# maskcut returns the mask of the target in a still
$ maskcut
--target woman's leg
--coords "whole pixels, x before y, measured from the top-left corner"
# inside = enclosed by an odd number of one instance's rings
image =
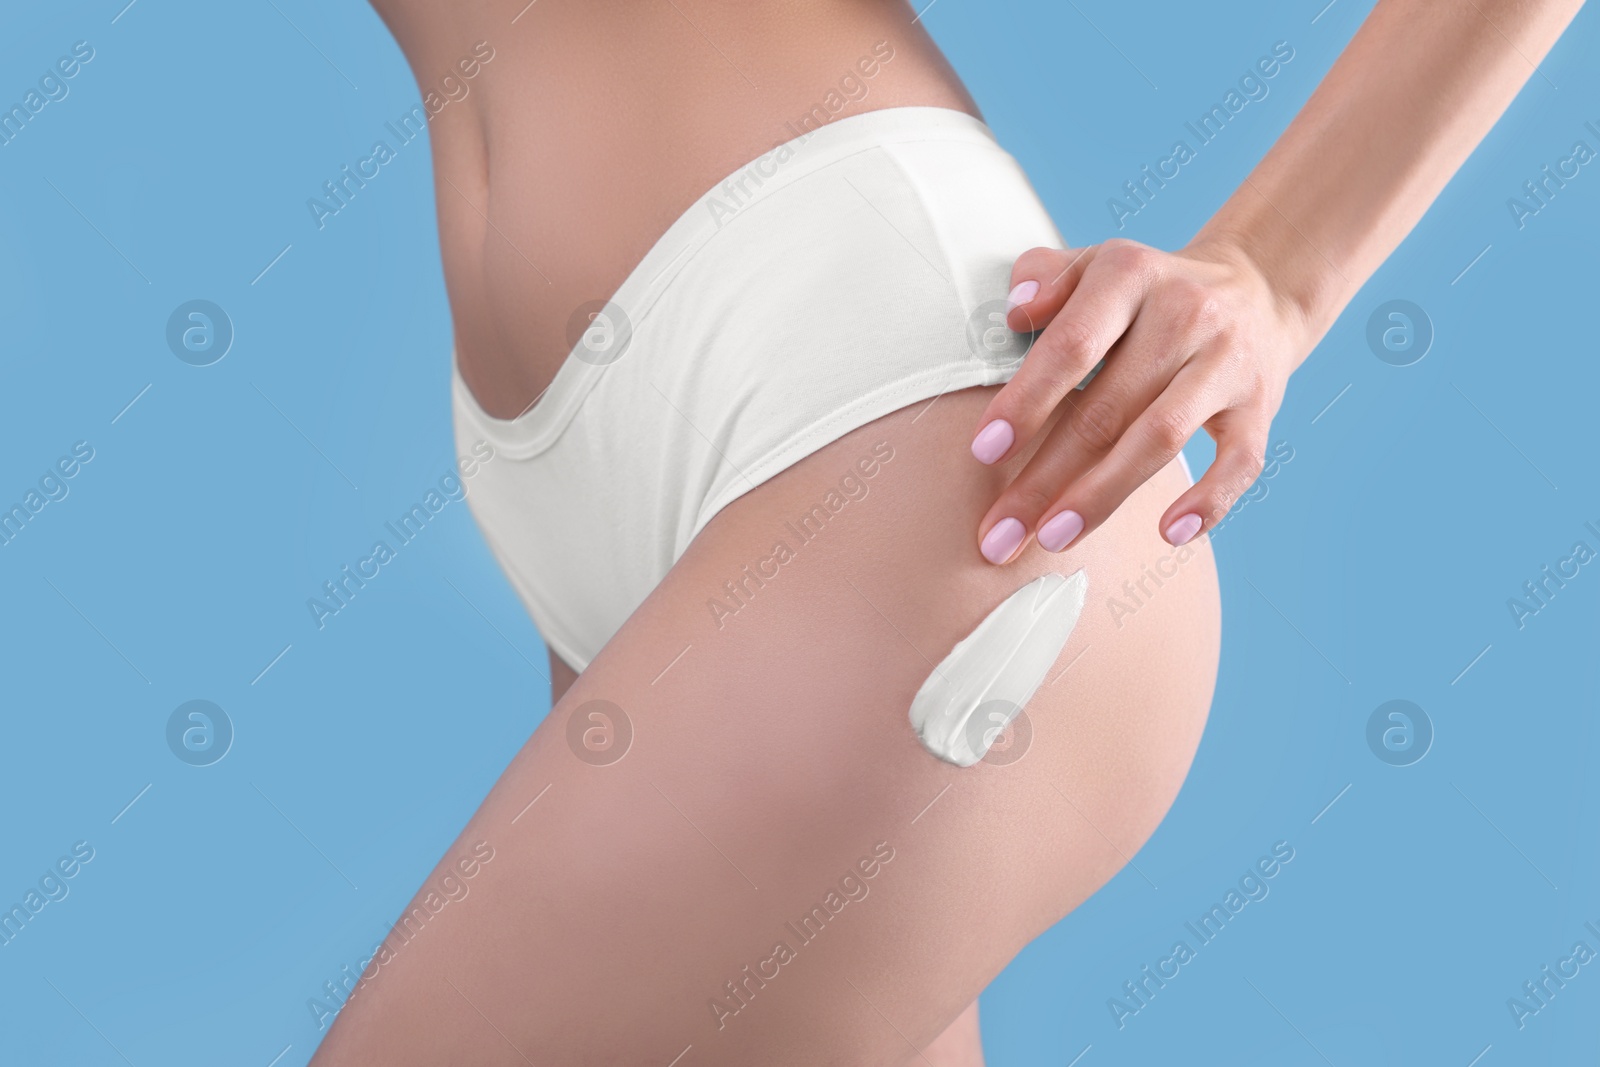
[[[974,548],[974,525],[1018,461],[997,472],[969,460],[966,443],[991,390],[965,390],[854,431],[741,498],[717,517],[577,681],[503,775],[431,880],[436,883],[463,854],[492,849],[463,898],[411,924],[336,1023],[316,1063],[643,1064],[901,1064],[919,1059],[1021,947],[1100,887],[1143,844],[1175,797],[1195,750],[1211,695],[1218,649],[1218,595],[1208,546],[1179,554],[1155,535],[1155,520],[1184,483],[1175,466],[1158,475],[1082,547],[1055,557],[1032,547],[1006,569],[984,564]],[[1022,759],[958,768],[930,757],[909,729],[907,707],[935,663],[1001,600],[1039,573],[1082,569],[1089,575],[1089,600],[1053,680],[1030,703],[1031,746]]]
[[[984,1067],[977,1003],[976,999],[924,1050],[921,1061],[932,1067]],[[548,657],[550,668],[552,706],[558,703],[578,677],[578,673],[551,650]]]
[[[977,1001],[975,1000],[924,1050],[921,1061],[931,1067],[984,1067]],[[548,651],[550,669],[552,706],[558,703],[578,677],[578,673],[554,652]]]
[[[977,1003],[975,999],[923,1052],[922,1061],[931,1067],[984,1067]],[[548,651],[550,669],[552,706],[558,703],[578,677],[578,672],[553,652]]]

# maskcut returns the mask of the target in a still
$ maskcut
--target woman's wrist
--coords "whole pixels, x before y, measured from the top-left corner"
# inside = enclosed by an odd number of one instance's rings
[[[1296,366],[1329,329],[1361,282],[1350,277],[1319,248],[1301,227],[1295,225],[1248,183],[1192,239],[1185,253],[1232,264],[1254,271],[1262,279],[1281,317],[1296,322],[1307,337],[1305,351],[1295,354]]]

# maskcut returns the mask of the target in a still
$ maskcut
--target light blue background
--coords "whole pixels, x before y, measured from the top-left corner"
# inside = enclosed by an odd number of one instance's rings
[[[96,456],[0,555],[5,759],[0,904],[17,900],[74,841],[89,840],[97,855],[0,955],[0,1063],[37,1064],[304,1064],[319,1037],[305,1000],[371,948],[548,707],[541,644],[460,503],[452,504],[319,633],[304,604],[453,463],[447,404],[449,321],[438,257],[426,143],[414,142],[319,233],[304,202],[419,98],[406,66],[375,15],[360,3],[141,1],[77,1],[9,10],[0,44],[0,102],[13,103],[78,39],[97,55],[0,155],[0,317],[0,503],[11,504],[80,439]],[[1587,967],[1519,1032],[1505,1001],[1600,923],[1595,720],[1600,567],[1587,567],[1520,631],[1505,602],[1581,539],[1600,549],[1600,478],[1594,466],[1596,236],[1600,234],[1600,168],[1590,165],[1520,230],[1505,201],[1600,121],[1599,11],[1586,10],[1412,236],[1360,294],[1293,382],[1272,436],[1294,452],[1217,537],[1226,621],[1222,670],[1209,729],[1177,806],[1132,867],[1018,958],[982,1000],[993,1065],[1266,1062],[1281,1064],[1580,1064],[1600,1047],[1600,966]],[[1166,248],[1181,246],[1268,147],[1360,24],[1363,4],[1065,4],[940,1],[925,17],[1005,144],[1022,160],[1069,240],[1088,244],[1116,233],[1105,203],[1281,39],[1296,57],[1121,233]],[[1296,857],[1196,960],[1119,1030],[1106,1004],[1280,839]],[[197,297],[226,307],[238,333],[227,358],[201,369],[174,359],[163,336],[172,309]],[[196,697],[222,704],[238,732],[227,758],[205,769],[178,762],[163,739],[169,713]],[[1420,703],[1437,733],[1421,763],[1392,768],[1367,749],[1367,716],[1393,697]],[[1425,307],[1437,336],[1422,362],[1394,368],[1366,346],[1367,316],[1396,297]]]

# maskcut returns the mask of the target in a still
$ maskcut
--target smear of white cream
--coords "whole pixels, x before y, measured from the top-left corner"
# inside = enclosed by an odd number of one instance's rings
[[[909,709],[910,723],[927,750],[942,760],[967,768],[978,762],[1037,691],[1071,635],[1083,607],[1087,588],[1086,573],[1082,569],[1068,576],[1050,573],[1031,581],[1002,602],[965,638],[957,643],[919,689]]]

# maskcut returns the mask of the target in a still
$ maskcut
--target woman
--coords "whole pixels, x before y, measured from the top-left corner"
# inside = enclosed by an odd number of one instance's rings
[[[1021,948],[1110,879],[1153,831],[1183,781],[1207,714],[1219,649],[1218,582],[1204,537],[1255,477],[1287,378],[1485,134],[1577,11],[1577,0],[1382,0],[1281,141],[1186,248],[1170,255],[1124,241],[1065,250],[1024,177],[983,127],[975,104],[902,0],[561,2],[375,0],[425,90],[475,56],[473,92],[432,123],[438,211],[456,335],[458,445],[496,450],[472,488],[478,522],[551,646],[554,706],[374,958],[315,1060],[320,1064],[981,1064],[975,997]],[[1030,579],[1084,573],[1089,603],[1027,710],[975,767],[936,759],[911,730],[907,708],[948,651]],[[1200,428],[1217,439],[1217,462],[1191,485],[1178,450]],[[1096,607],[1128,582],[1142,592],[1133,616]],[[446,910],[435,886],[465,886],[471,891]],[[1000,325],[1038,335],[1026,357]]]

